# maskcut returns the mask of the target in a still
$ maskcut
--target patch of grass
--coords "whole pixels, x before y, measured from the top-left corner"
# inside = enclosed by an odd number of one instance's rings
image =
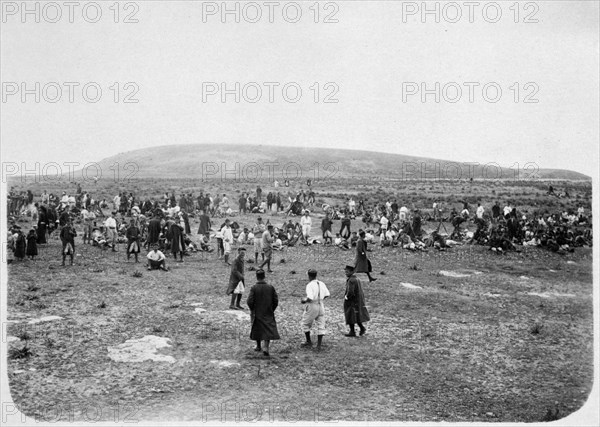
[[[544,325],[537,322],[533,325],[531,326],[530,331],[531,334],[536,335],[540,334],[542,330],[544,327]]]
[[[14,360],[17,359],[26,359],[32,356],[33,354],[29,348],[27,344],[25,344],[25,346],[19,349],[20,348],[14,348],[9,350],[8,355],[8,359]]]
[[[20,340],[27,341],[31,339],[32,338],[30,334],[25,330],[22,330],[17,336]]]

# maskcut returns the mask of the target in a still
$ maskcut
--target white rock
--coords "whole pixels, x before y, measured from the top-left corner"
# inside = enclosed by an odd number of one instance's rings
[[[196,308],[194,311],[197,313],[202,313],[207,312],[207,310],[203,308]]]
[[[18,374],[23,373],[26,371],[24,370],[17,370],[13,371],[14,374]]]
[[[566,264],[575,264],[577,263],[571,260],[570,260],[566,262],[568,263]]]
[[[439,273],[444,276],[458,278],[463,278],[471,276],[471,274],[459,273],[460,272],[450,271],[441,270]]]
[[[211,360],[210,363],[215,364],[219,367],[226,367],[237,366],[241,366],[239,362],[226,360]]]
[[[229,310],[225,311],[221,311],[221,313],[225,313],[226,314],[235,316],[240,320],[249,320],[250,316],[248,312],[247,311],[235,310]]]
[[[191,306],[201,306],[204,304],[200,302],[195,302],[197,303],[190,303]]]
[[[411,289],[423,289],[422,287],[408,283],[400,283],[402,286]]]
[[[537,292],[529,292],[528,295],[539,296],[544,298],[559,297],[576,297],[576,295],[574,294],[563,293],[553,292],[535,293]]]
[[[551,296],[546,293],[529,292],[528,295],[537,296],[545,298],[551,298],[549,297]]]
[[[128,362],[139,363],[148,360],[159,362],[175,363],[175,359],[171,356],[156,353],[158,349],[172,346],[168,344],[169,338],[148,335],[138,339],[127,340],[126,342],[114,347],[108,347],[108,356],[113,360],[119,362]]]
[[[46,322],[63,319],[62,317],[58,316],[45,316],[38,319],[33,319],[28,322],[28,324],[35,324],[39,323]]]
[[[484,296],[497,298],[495,297],[500,297],[503,295],[499,294],[495,294],[487,292],[481,295],[483,295]]]
[[[12,336],[7,336],[7,342],[9,342],[20,341],[20,339],[16,337]]]

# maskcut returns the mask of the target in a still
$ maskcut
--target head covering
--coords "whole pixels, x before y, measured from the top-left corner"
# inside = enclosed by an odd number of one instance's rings
[[[316,275],[317,273],[318,272],[314,269],[309,269],[307,273],[310,275]]]

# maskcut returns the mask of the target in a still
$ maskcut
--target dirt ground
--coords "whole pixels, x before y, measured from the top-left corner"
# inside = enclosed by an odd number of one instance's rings
[[[60,266],[60,241],[51,239],[35,261],[12,262],[9,266],[7,329],[2,333],[10,351],[7,368],[12,398],[26,417],[50,421],[317,421],[419,421],[532,422],[564,417],[582,407],[591,390],[593,377],[593,308],[592,248],[581,248],[562,256],[537,247],[499,255],[482,246],[460,246],[444,252],[415,252],[372,245],[371,258],[377,282],[370,283],[360,274],[371,319],[365,337],[347,338],[342,308],[345,285],[343,266],[353,262],[355,252],[320,246],[290,248],[274,254],[274,270],[266,279],[276,287],[281,302],[276,314],[281,340],[272,343],[270,359],[254,352],[250,335],[248,311],[230,311],[226,288],[230,269],[213,255],[193,254],[180,263],[167,259],[171,272],[146,271],[144,265],[125,261],[125,244],[115,254],[82,244],[78,235],[75,266]],[[327,331],[322,351],[299,348],[304,338],[300,324],[307,269],[316,268],[333,295],[326,301]],[[109,348],[147,336],[163,337],[170,346],[157,350],[163,361],[119,362],[109,359]],[[257,214],[235,219],[242,225],[252,225]],[[319,214],[314,213],[313,234],[318,234]],[[44,316],[58,316],[62,318],[28,324]],[[253,271],[247,271],[247,284],[255,283]],[[335,199],[338,188],[320,200]],[[353,221],[353,231],[364,225],[359,221]],[[283,218],[268,216],[277,226]],[[587,200],[585,188],[579,200]]]

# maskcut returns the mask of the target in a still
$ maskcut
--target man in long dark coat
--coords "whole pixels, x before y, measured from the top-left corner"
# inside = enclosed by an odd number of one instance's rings
[[[238,255],[232,264],[229,282],[226,294],[231,296],[231,301],[229,309],[232,309],[245,310],[241,305],[241,299],[245,287],[244,274],[244,261],[246,250],[243,246],[238,249]]]
[[[345,273],[347,278],[346,289],[343,306],[346,324],[349,324],[350,332],[344,335],[348,337],[356,337],[355,324],[359,325],[360,330],[359,334],[362,336],[366,333],[366,329],[362,323],[369,321],[370,317],[367,309],[365,305],[365,301],[361,283],[359,279],[354,274],[354,267],[347,265],[345,269]]]
[[[415,209],[414,212],[412,224],[412,229],[416,239],[421,240],[422,236],[422,219],[421,217],[418,209]]]
[[[48,220],[47,210],[45,206],[40,206],[38,219],[37,230],[37,244],[43,244],[47,243],[46,239],[46,235]]]
[[[255,351],[263,351],[264,356],[269,356],[269,350],[270,340],[275,340],[280,339],[275,319],[274,312],[278,305],[278,296],[275,288],[271,285],[266,283],[264,270],[261,269],[256,271],[257,282],[250,290],[247,303],[251,311],[251,329],[250,338],[256,341],[257,345]],[[261,347],[261,341],[264,341],[264,347]]]
[[[170,233],[171,246],[171,250],[175,259],[177,259],[177,255],[179,252],[180,258],[179,262],[183,262],[183,257],[184,253],[185,245],[183,237],[183,230],[177,222],[173,222],[169,229]]]
[[[208,232],[210,232],[211,224],[210,218],[209,217],[205,212],[204,210],[201,210],[199,217],[200,224],[199,225],[198,234],[202,236],[203,236]]]
[[[147,243],[149,249],[153,244],[157,244],[159,240],[160,230],[161,232],[161,222],[159,217],[155,216],[149,221],[148,230],[148,234]]]
[[[371,263],[367,256],[367,243],[364,239],[366,234],[364,230],[360,230],[359,235],[360,237],[357,242],[356,249],[357,249],[354,268],[356,273],[366,273],[368,277],[370,282],[376,281],[377,279],[372,277],[370,273],[371,273],[372,269]]]
[[[181,214],[184,222],[184,228],[185,234],[191,234],[191,230],[189,220],[189,216],[187,212],[188,211],[183,210]]]

